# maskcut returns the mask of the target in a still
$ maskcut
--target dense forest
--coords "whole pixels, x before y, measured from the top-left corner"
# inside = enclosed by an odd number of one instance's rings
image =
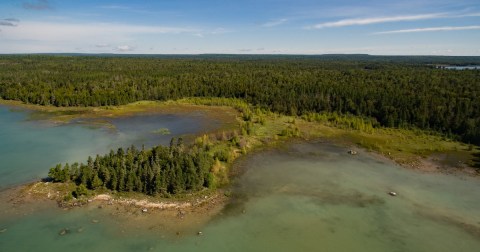
[[[150,195],[168,195],[196,191],[205,188],[212,188],[215,184],[215,179],[211,169],[214,163],[214,158],[201,148],[185,147],[181,139],[176,142],[172,139],[169,147],[157,146],[150,150],[139,150],[132,146],[125,151],[121,148],[103,156],[89,157],[86,165],[82,163],[67,164],[63,166],[59,164],[55,167],[50,169],[49,176],[54,182],[74,182],[79,186],[75,192],[77,198],[86,191],[80,188],[97,189],[103,188],[120,192],[131,191],[141,192]]]
[[[163,100],[187,97],[222,97],[241,98],[254,105],[280,113],[301,115],[310,112],[334,112],[373,118],[381,125],[388,127],[413,127],[437,131],[469,143],[480,144],[480,70],[455,70],[437,69],[434,65],[447,64],[467,65],[480,63],[479,57],[376,57],[364,55],[290,56],[245,56],[223,55],[175,56],[139,56],[119,57],[108,55],[93,56],[77,55],[0,55],[0,98],[44,105],[67,106],[86,106],[119,105],[141,100]]]

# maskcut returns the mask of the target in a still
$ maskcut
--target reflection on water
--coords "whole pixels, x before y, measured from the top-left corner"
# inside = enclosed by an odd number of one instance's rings
[[[389,162],[376,159],[363,152],[355,156],[348,155],[346,149],[326,143],[296,143],[286,148],[261,152],[247,157],[237,162],[234,169],[243,171],[233,179],[231,202],[223,211],[205,225],[193,225],[190,230],[185,228],[179,235],[169,235],[176,230],[161,230],[153,217],[142,217],[138,210],[131,218],[112,218],[108,211],[93,206],[69,211],[58,209],[51,211],[37,211],[5,221],[0,218],[0,229],[7,228],[6,232],[0,234],[0,251],[32,250],[67,251],[298,251],[476,251],[480,246],[479,228],[480,224],[480,183],[478,178],[460,177],[438,174],[424,174],[399,167]],[[58,234],[64,227],[72,231],[64,236]],[[182,218],[170,217],[169,221],[182,223]],[[398,197],[388,195],[388,191],[397,191]],[[123,222],[128,219],[132,224],[125,228]],[[142,223],[140,217],[150,221],[148,225]],[[97,223],[92,223],[92,219],[101,220]]]

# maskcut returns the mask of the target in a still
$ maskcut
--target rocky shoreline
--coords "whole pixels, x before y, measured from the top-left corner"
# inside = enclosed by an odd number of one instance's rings
[[[158,210],[176,209],[178,210],[196,208],[205,205],[219,204],[225,201],[225,196],[223,196],[218,192],[210,196],[197,197],[197,198],[186,201],[154,201],[146,199],[135,199],[119,197],[115,197],[109,194],[99,194],[95,196],[89,200],[90,202],[95,201],[104,202],[110,205],[115,205],[117,204],[127,206],[131,206],[135,207],[142,208],[142,212],[148,212],[148,209],[160,209]]]

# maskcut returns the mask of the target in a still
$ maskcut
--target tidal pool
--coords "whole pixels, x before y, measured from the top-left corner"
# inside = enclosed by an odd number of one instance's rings
[[[93,206],[66,211],[57,208],[26,212],[17,217],[0,221],[0,245],[0,251],[86,251],[321,251],[477,251],[480,247],[480,182],[478,178],[438,174],[426,174],[400,167],[388,161],[361,151],[355,156],[347,154],[347,149],[323,142],[294,143],[282,148],[255,153],[237,161],[233,169],[239,174],[234,177],[231,189],[231,201],[222,211],[201,227],[197,225],[176,235],[177,230],[156,228],[154,214],[131,218],[133,225],[136,218],[152,219],[151,224],[140,226],[130,225],[127,230],[122,222],[107,211]],[[59,236],[59,230],[67,228],[71,231],[63,236]],[[397,192],[399,196],[393,197],[388,195],[389,190]],[[183,219],[172,217],[171,221],[181,223]],[[100,219],[100,223],[92,223],[91,219]],[[196,235],[199,230],[203,235]]]

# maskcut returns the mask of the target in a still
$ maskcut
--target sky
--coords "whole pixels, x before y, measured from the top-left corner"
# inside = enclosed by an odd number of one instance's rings
[[[463,55],[480,56],[480,0],[365,0],[361,1],[345,0],[154,0],[118,1],[108,0],[0,0],[0,54],[23,53],[106,53],[129,54],[191,54],[214,53],[237,54],[346,54],[399,55]]]

